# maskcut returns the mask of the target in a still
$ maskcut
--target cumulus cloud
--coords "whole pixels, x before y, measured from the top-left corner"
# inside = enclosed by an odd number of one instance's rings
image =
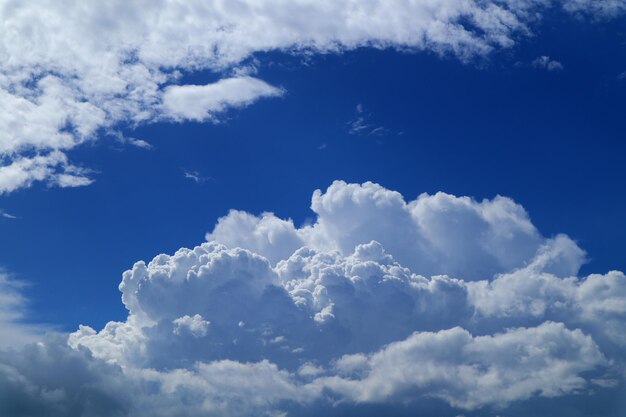
[[[173,333],[177,335],[180,335],[187,332],[195,337],[202,337],[206,336],[208,329],[210,323],[202,318],[202,315],[197,314],[192,317],[186,315],[177,319],[172,322],[175,325]]]
[[[404,1],[303,1],[287,4],[275,0],[199,1],[181,3],[173,0],[128,2],[118,0],[107,2],[64,0],[52,2],[41,0],[23,2],[11,0],[0,6],[0,130],[0,152],[3,167],[36,154],[47,155],[52,152],[66,152],[111,130],[164,120],[214,121],[228,108],[245,106],[260,98],[280,95],[281,90],[249,75],[246,62],[257,53],[275,50],[291,53],[336,53],[360,47],[394,48],[413,51],[428,50],[440,54],[452,54],[464,60],[485,55],[496,49],[511,47],[520,37],[529,35],[534,23],[547,8],[556,6],[572,13],[590,15],[597,18],[616,16],[625,9],[621,0],[598,2],[582,0],[476,1],[435,0],[420,2]],[[182,75],[202,70],[209,70],[219,80],[207,85],[181,85]],[[35,181],[48,181],[50,176],[31,175],[28,180],[17,182],[6,191],[28,186]],[[87,185],[86,179],[63,177],[58,185]]]
[[[335,182],[325,192],[315,191],[311,205],[318,217],[314,224],[302,228],[268,213],[257,216],[236,210],[219,220],[208,241],[194,248],[157,256],[148,263],[139,261],[123,274],[120,291],[129,316],[122,322],[110,322],[99,331],[85,325],[69,335],[50,336],[35,344],[0,352],[0,411],[11,416],[275,415],[341,404],[345,407],[401,404],[418,407],[423,401],[437,401],[443,411],[432,415],[484,415],[542,397],[549,401],[587,396],[592,402],[599,391],[608,398],[618,398],[626,373],[626,275],[619,271],[581,276],[577,273],[586,254],[567,235],[541,236],[522,207],[504,196],[482,201],[447,194],[421,195],[407,203],[403,196],[374,183],[354,184]],[[14,288],[0,298],[0,324],[2,332],[16,332],[24,300]],[[550,409],[536,415],[552,415]]]
[[[525,210],[509,198],[499,196],[491,200],[476,201],[468,197],[458,197],[440,192],[433,195],[423,194],[408,202],[400,194],[373,183],[353,184],[337,181],[324,192],[316,190],[310,207],[317,216],[313,225],[297,228],[291,220],[281,220],[269,212],[257,217],[243,212],[233,211],[219,220],[214,230],[207,235],[207,240],[216,240],[228,246],[247,248],[264,256],[275,263],[304,245],[318,250],[337,251],[348,256],[357,245],[377,241],[400,263],[426,275],[447,274],[468,279],[483,279],[524,266],[551,240],[541,235],[531,222]],[[563,275],[576,274],[584,259],[584,252],[567,237],[561,236],[563,257],[572,257],[563,263],[554,261],[551,267],[554,272]]]

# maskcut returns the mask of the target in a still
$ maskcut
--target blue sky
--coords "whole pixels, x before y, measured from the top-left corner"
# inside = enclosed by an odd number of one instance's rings
[[[160,109],[173,85],[208,85],[241,75],[265,84],[251,98],[223,98],[224,109],[210,108],[204,121],[193,121],[188,109],[160,110],[142,120],[122,94],[126,116],[118,116],[110,97],[88,83],[94,75],[87,69],[75,86],[54,59],[36,57],[13,68],[6,64],[0,73],[8,78],[30,71],[31,81],[3,81],[2,88],[17,97],[16,85],[46,95],[35,68],[38,59],[83,96],[76,102],[93,104],[107,115],[92,132],[81,134],[85,116],[67,116],[66,127],[52,127],[59,135],[69,132],[74,144],[59,146],[44,133],[4,135],[3,166],[60,150],[71,161],[54,166],[51,172],[8,188],[0,196],[0,230],[0,264],[12,280],[28,283],[18,291],[25,300],[18,320],[66,334],[85,324],[98,331],[111,321],[127,323],[149,310],[146,297],[141,311],[126,299],[120,304],[119,281],[135,262],[201,244],[219,220],[233,208],[256,216],[272,211],[277,219],[293,219],[296,238],[317,250],[338,249],[348,262],[354,246],[379,239],[392,257],[416,274],[449,274],[472,283],[471,270],[495,272],[479,278],[490,281],[536,262],[540,255],[510,265],[509,253],[521,253],[528,248],[502,243],[507,257],[498,268],[483,264],[463,219],[429,220],[451,235],[432,245],[445,253],[431,265],[427,255],[394,250],[393,239],[403,240],[403,228],[395,229],[395,211],[387,220],[374,216],[352,229],[339,230],[351,220],[336,220],[337,236],[330,233],[331,214],[346,209],[345,202],[324,211],[310,209],[313,190],[325,190],[336,180],[359,184],[369,181],[399,192],[407,202],[442,191],[451,195],[472,197],[476,203],[502,195],[524,207],[537,232],[510,232],[538,242],[532,250],[550,245],[559,234],[566,233],[575,276],[583,283],[588,275],[626,270],[623,247],[626,236],[626,219],[624,115],[626,111],[626,5],[618,0],[601,9],[583,2],[540,8],[541,18],[535,21],[505,1],[501,4],[533,33],[480,27],[472,34],[490,46],[487,52],[471,44],[455,51],[456,40],[436,40],[414,45],[383,39],[389,47],[375,49],[376,35],[365,35],[355,44],[338,36],[339,51],[305,44],[302,51],[290,49],[288,43],[258,47],[241,44],[245,52],[218,64],[188,64],[184,58],[173,65],[161,56],[168,81],[155,83],[164,95],[156,100],[141,98],[140,107]],[[437,398],[432,412],[444,415],[526,415],[529,409],[541,416],[574,401],[577,412],[616,415],[623,406],[617,401],[623,382],[624,345],[610,338],[612,326],[624,325],[623,313],[614,312],[604,330],[581,319],[553,332],[581,331],[597,342],[602,353],[620,365],[582,369],[609,383],[561,389],[565,397],[550,400],[531,395],[513,399],[512,404],[494,403],[463,391],[458,398],[468,398],[466,403],[456,403],[434,389],[409,390],[409,409],[399,406],[405,394],[375,400],[346,386],[324,385],[324,389],[346,402],[345,413],[361,414],[395,412],[402,416],[426,398]],[[542,322],[560,323],[563,312],[484,323],[422,323],[411,331],[447,331],[453,324],[485,337],[513,328],[542,329]],[[190,342],[180,355],[203,361],[268,359],[291,371],[295,364],[274,353],[215,353]],[[212,236],[228,247],[240,246],[271,260],[278,249],[251,245],[253,236],[234,220]],[[389,342],[410,343],[403,337],[363,338],[362,350],[337,350],[343,354],[384,352]],[[289,407],[294,415],[312,415],[330,405],[324,400],[314,406],[302,397]],[[147,362],[157,369],[172,369],[158,358],[183,348],[157,345]],[[84,345],[99,359],[108,359],[98,343],[85,339]],[[202,314],[194,329],[211,328],[221,321]],[[306,359],[332,372],[323,351]],[[501,45],[484,34],[508,36],[512,44]],[[542,272],[566,281],[570,274],[546,269]],[[135,359],[114,357],[126,366],[138,366]],[[38,114],[47,111],[36,97],[23,95],[40,106]],[[9,107],[2,110],[20,120],[17,109]],[[58,187],[69,173],[75,182]],[[346,218],[361,217],[359,205]],[[298,9],[283,19],[298,21]],[[344,254],[342,238],[354,244]],[[133,146],[132,140],[143,140],[150,146]],[[137,63],[150,62],[138,51]],[[193,59],[215,59],[198,52]],[[315,224],[326,232],[307,232]],[[473,25],[462,16],[455,23]],[[236,38],[228,50],[238,49]]]

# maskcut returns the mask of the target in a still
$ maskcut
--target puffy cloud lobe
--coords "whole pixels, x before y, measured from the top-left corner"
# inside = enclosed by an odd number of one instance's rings
[[[463,59],[484,55],[497,48],[511,47],[518,37],[527,35],[533,23],[553,2],[572,13],[604,17],[616,16],[625,10],[623,1],[551,0],[506,1],[448,0],[409,1],[307,0],[287,3],[275,0],[193,1],[182,3],[172,0],[126,2],[121,0],[107,2],[63,0],[53,2],[42,0],[25,2],[8,0],[0,8],[0,124],[0,154],[8,165],[33,153],[64,152],[119,126],[131,126],[163,120],[216,120],[217,114],[229,108],[250,104],[259,98],[280,95],[281,90],[235,70],[255,53],[276,50],[292,53],[309,52],[319,53],[338,52],[363,46],[434,51],[440,54],[453,54]],[[224,78],[208,85],[177,85],[182,72],[192,72],[207,69]],[[77,186],[88,183],[69,176],[57,183]],[[42,178],[31,171],[31,175],[16,186],[26,186]],[[54,183],[55,173],[50,173],[42,180]]]
[[[443,194],[423,195],[408,204],[401,195],[374,184],[356,185],[335,182],[328,193],[315,192],[313,205],[321,216],[315,224],[301,229],[268,213],[259,217],[236,211],[219,221],[212,235],[252,242],[256,250],[231,248],[222,242],[211,242],[139,263],[124,273],[120,288],[123,302],[130,314],[124,322],[110,322],[100,332],[83,325],[67,339],[50,340],[0,357],[0,382],[33,404],[43,404],[41,409],[66,410],[65,415],[88,415],[94,397],[109,403],[110,415],[257,415],[338,402],[345,404],[413,404],[430,398],[464,411],[500,407],[537,397],[552,398],[603,390],[614,397],[623,379],[626,320],[626,275],[617,271],[577,278],[576,274],[585,253],[565,235],[545,239],[535,230],[522,208],[504,197],[482,202]],[[485,251],[479,259],[498,259],[502,238],[511,252],[529,254],[517,265],[481,279],[421,274],[419,269],[398,263],[396,256],[410,257],[410,253],[374,240],[358,243],[348,252],[348,242],[359,242],[374,235],[393,243],[383,230],[399,231],[413,224],[411,249],[428,247],[424,242],[443,242],[448,259],[454,259],[455,251]],[[59,377],[64,366],[66,376],[78,371],[91,392]],[[434,232],[448,233],[450,217],[461,242],[435,239]],[[60,356],[53,367],[44,365],[48,354]],[[13,415],[36,415],[45,413],[25,408]],[[36,358],[16,362],[11,355]],[[38,374],[28,367],[36,364]],[[272,263],[262,253],[275,258]],[[116,392],[121,384],[126,392]]]
[[[210,322],[203,320],[202,315],[197,314],[192,317],[186,315],[178,318],[173,321],[174,327],[173,334],[179,335],[187,333],[192,335],[195,337],[203,337],[207,334]]]
[[[232,247],[243,247],[261,254],[274,262],[283,259],[302,245],[325,251],[337,250],[344,255],[349,255],[357,245],[377,241],[399,262],[425,275],[446,274],[460,276],[466,279],[486,279],[499,272],[505,272],[524,266],[549,242],[533,226],[525,210],[510,199],[498,196],[492,200],[476,201],[468,197],[458,197],[440,192],[434,195],[423,194],[408,202],[399,194],[374,183],[350,184],[336,180],[324,193],[318,189],[313,195],[311,208],[317,216],[315,224],[297,229],[291,220],[282,220],[267,212],[258,218],[249,214],[235,211],[220,219],[212,233],[207,234],[207,240],[216,240]],[[550,271],[562,275],[576,274],[584,258],[584,252],[565,235],[559,238],[563,257],[572,258],[559,263],[554,258]]]
[[[281,260],[286,259],[296,250],[305,245],[304,239],[297,231],[292,221],[278,218],[271,213],[264,213],[258,217],[246,212],[235,210],[231,210],[227,215],[219,219],[212,232],[206,235],[207,240],[216,240],[228,246],[245,248],[262,255],[274,264]]]

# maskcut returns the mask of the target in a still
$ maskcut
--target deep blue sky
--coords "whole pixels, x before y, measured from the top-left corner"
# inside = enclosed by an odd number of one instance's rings
[[[409,200],[421,193],[441,191],[483,199],[499,194],[512,197],[528,210],[535,225],[545,236],[566,232],[589,252],[590,261],[582,273],[626,269],[623,247],[626,239],[625,155],[626,81],[618,76],[626,70],[626,26],[623,18],[600,24],[581,24],[573,18],[561,18],[537,28],[537,37],[527,39],[514,48],[491,55],[488,60],[463,63],[456,58],[417,53],[364,49],[337,55],[317,56],[305,59],[277,53],[259,56],[259,78],[288,91],[283,98],[262,100],[245,109],[229,112],[220,124],[156,124],[125,130],[128,135],[149,141],[155,149],[145,150],[104,140],[72,152],[72,159],[98,171],[94,185],[72,189],[48,189],[41,185],[3,197],[0,206],[20,219],[0,219],[0,264],[16,277],[29,281],[34,321],[45,321],[73,331],[80,322],[99,328],[109,320],[126,318],[116,287],[122,273],[138,260],[201,243],[218,218],[234,207],[252,212],[272,211],[301,223],[311,219],[310,198],[314,189],[327,187],[335,178],[357,183],[370,180],[399,191]],[[363,105],[370,124],[386,128],[381,136],[350,135],[348,122],[354,118],[357,104]],[[553,72],[531,66],[532,61],[544,54],[562,63],[565,69]],[[216,78],[215,74],[195,74],[184,81],[204,84]],[[213,179],[198,184],[184,177],[184,169]]]

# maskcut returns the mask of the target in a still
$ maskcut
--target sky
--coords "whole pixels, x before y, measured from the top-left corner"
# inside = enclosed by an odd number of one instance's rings
[[[623,0],[355,1],[201,1],[24,2],[0,0],[0,414],[9,416],[414,415],[423,416],[619,416],[626,412],[626,299],[625,220],[626,4]]]

